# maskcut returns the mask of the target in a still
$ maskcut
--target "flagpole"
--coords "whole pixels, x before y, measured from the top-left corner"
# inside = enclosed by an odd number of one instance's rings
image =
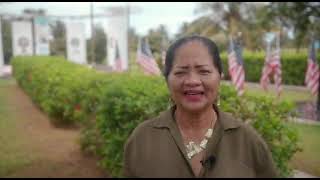
[[[95,64],[95,40],[94,25],[93,6],[93,2],[91,2],[90,5],[90,12],[91,28],[91,56],[92,54],[91,61],[92,61],[91,64]]]
[[[318,79],[318,93],[317,108],[317,120],[320,121],[320,77]],[[320,76],[320,74],[319,72],[318,76]]]
[[[318,92],[317,96],[316,109],[317,120],[320,121],[320,73],[317,75],[319,76],[318,79]],[[314,31],[312,31],[311,36],[312,47],[314,47],[315,48],[315,53],[316,55],[317,50],[316,49],[318,47],[315,47],[314,35]],[[315,59],[316,63],[318,63],[317,60],[317,56],[315,55]]]
[[[319,78],[318,76],[318,93],[316,108],[317,120],[320,121],[320,71],[318,74]],[[317,60],[316,56],[317,57],[316,55],[315,58],[316,63],[318,63]],[[312,34],[312,40],[314,39],[313,32]],[[316,47],[315,48],[315,55],[316,53],[317,52]],[[314,46],[316,45],[314,44],[312,45]],[[313,43],[315,42],[311,42]]]
[[[126,48],[127,54],[127,72],[129,69],[130,55],[129,40],[130,36],[129,38],[130,33],[129,35],[130,29],[130,6],[128,2],[126,5],[126,11],[127,27],[127,50]]]
[[[34,57],[36,54],[36,40],[37,40],[35,36],[36,35],[35,32],[35,17],[36,16],[32,15],[31,19],[31,23],[32,29],[31,27],[32,31],[32,41],[33,53],[32,51]]]
[[[281,32],[281,28],[280,28],[278,33],[277,34],[277,50],[279,54],[278,54],[280,59],[279,60],[280,62],[279,63],[281,64],[281,51],[280,44]],[[281,90],[281,81],[280,84],[279,89],[280,89],[277,93],[278,97],[277,99],[279,100],[280,98]],[[281,66],[279,67],[282,68]],[[281,76],[280,78],[282,78]]]
[[[0,42],[0,46],[1,44],[0,49],[1,47],[0,52],[0,69],[4,66],[5,62],[3,47],[2,34],[2,30],[3,28],[1,22],[2,24],[2,17],[0,14],[0,39],[1,37]]]

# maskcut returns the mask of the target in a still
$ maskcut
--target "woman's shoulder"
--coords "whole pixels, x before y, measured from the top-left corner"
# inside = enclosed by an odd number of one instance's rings
[[[222,123],[224,127],[224,130],[227,131],[230,129],[236,129],[236,131],[238,135],[238,137],[242,137],[243,136],[248,140],[254,143],[260,143],[265,144],[264,139],[263,139],[261,134],[250,124],[250,121],[244,121],[241,119],[236,117],[230,113],[226,112],[221,112],[221,117]]]
[[[237,144],[237,149],[244,149],[243,153],[244,152],[249,152],[250,156],[253,160],[251,167],[255,167],[256,171],[260,174],[257,174],[258,177],[277,177],[278,173],[275,165],[273,161],[271,152],[269,147],[263,137],[250,123],[250,121],[244,121],[240,119],[235,117],[229,113],[221,113],[223,114],[221,119],[224,125],[225,125],[231,129],[227,129],[224,127],[225,131],[233,131],[233,133],[225,133],[226,136],[229,136],[228,140],[233,143]]]

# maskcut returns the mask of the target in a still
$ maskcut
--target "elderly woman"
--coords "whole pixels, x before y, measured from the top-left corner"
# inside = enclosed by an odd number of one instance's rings
[[[141,123],[133,132],[127,141],[125,146],[124,159],[124,176],[129,177],[277,177],[277,172],[272,159],[271,154],[266,144],[253,128],[232,117],[230,114],[220,111],[216,103],[219,97],[219,87],[222,70],[221,61],[217,47],[214,42],[207,38],[199,36],[189,36],[178,40],[171,45],[168,49],[165,61],[165,68],[164,73],[171,98],[174,102],[174,106],[153,119]]]

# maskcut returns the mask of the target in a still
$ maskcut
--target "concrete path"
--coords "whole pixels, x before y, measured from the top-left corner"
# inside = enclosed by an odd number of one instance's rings
[[[308,119],[296,118],[290,118],[290,121],[297,123],[307,124],[312,125],[320,125],[320,122],[318,121]]]
[[[4,66],[0,66],[0,77],[4,77],[11,76],[12,72],[12,66],[10,65],[2,65]]]
[[[298,170],[294,170],[294,174],[293,178],[319,178],[317,177],[304,172]]]

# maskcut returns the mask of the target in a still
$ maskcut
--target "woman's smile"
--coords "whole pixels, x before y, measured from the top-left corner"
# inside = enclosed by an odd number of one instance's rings
[[[185,90],[183,93],[186,100],[192,102],[196,102],[201,101],[204,96],[204,91],[200,90]]]

